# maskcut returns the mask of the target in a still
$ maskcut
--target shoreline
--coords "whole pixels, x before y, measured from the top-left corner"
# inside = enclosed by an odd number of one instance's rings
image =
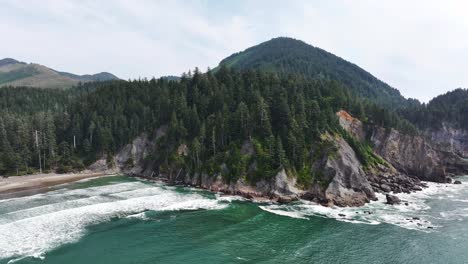
[[[51,187],[63,184],[70,183],[85,179],[118,175],[115,171],[101,172],[96,172],[86,171],[84,172],[60,174],[55,173],[39,174],[35,174],[20,176],[13,176],[6,178],[0,178],[0,200],[14,197],[25,196],[48,191]]]

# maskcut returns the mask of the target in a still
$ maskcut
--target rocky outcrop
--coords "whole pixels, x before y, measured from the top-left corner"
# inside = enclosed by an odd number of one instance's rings
[[[372,132],[371,141],[374,145],[374,150],[381,156],[390,163],[398,170],[408,175],[414,175],[421,179],[439,182],[446,182],[445,177],[446,175],[444,166],[441,166],[443,157],[422,137],[416,136],[404,135],[393,129],[376,128]]]
[[[317,199],[317,201],[328,205],[349,206],[360,206],[371,200],[375,199],[375,194],[359,161],[354,151],[344,139],[340,137],[327,135],[326,139],[333,143],[336,149],[336,153],[324,155],[323,158],[314,165],[314,169],[319,172],[320,177],[319,181],[314,183],[311,189],[302,196],[307,199]]]
[[[375,192],[386,193],[392,192],[395,193],[410,193],[410,192],[422,190],[426,185],[417,178],[415,177],[411,177],[405,174],[399,172],[392,167],[379,166],[378,168],[375,168],[368,172],[367,176],[370,183],[372,187]]]
[[[339,123],[341,127],[350,133],[358,139],[362,141],[364,141],[366,137],[366,132],[365,134],[363,123],[358,119],[353,117],[347,112],[343,110],[341,110],[335,114],[338,116]]]
[[[387,129],[376,127],[372,130],[371,141],[374,145],[375,152],[381,156],[395,167],[399,172],[416,177],[422,180],[438,182],[447,182],[446,177],[451,174],[458,175],[465,174],[468,170],[468,162],[461,158],[456,153],[441,150],[429,140],[422,136],[405,135],[393,129]]]
[[[123,173],[128,175],[132,175],[153,176],[154,172],[151,170],[151,166],[148,166],[149,162],[146,161],[147,156],[153,151],[155,146],[154,141],[150,139],[148,135],[144,133],[133,140],[132,143],[128,144],[119,151],[115,156],[113,160],[114,162],[114,166]],[[158,129],[157,135],[161,133]]]
[[[468,165],[456,154],[435,148],[431,141],[421,136],[413,136],[402,134],[395,130],[376,127],[364,127],[362,122],[343,111],[337,113],[342,127],[362,142],[370,140],[377,155],[387,161],[363,168],[362,164],[354,150],[340,135],[322,134],[322,143],[326,143],[311,150],[311,180],[306,184],[297,185],[295,173],[281,169],[273,178],[261,179],[254,183],[249,182],[246,177],[241,177],[233,182],[225,177],[230,168],[223,163],[213,175],[194,173],[176,162],[162,166],[155,162],[164,153],[158,153],[156,142],[166,135],[166,128],[156,130],[153,137],[143,134],[120,150],[110,163],[104,159],[93,164],[95,169],[109,169],[110,165],[125,174],[159,179],[174,184],[186,184],[217,192],[239,195],[249,198],[274,200],[280,202],[289,202],[301,198],[315,201],[325,205],[350,206],[360,206],[376,198],[375,192],[388,193],[410,192],[420,190],[424,185],[419,179],[446,183],[448,174],[455,174],[468,171]],[[251,157],[247,175],[254,175],[257,169],[256,152],[253,142],[247,140],[242,143],[240,150],[242,155]],[[184,143],[174,147],[174,153],[183,159],[190,157],[190,147]]]
[[[425,135],[429,138],[434,142],[438,144],[440,149],[449,152],[453,152],[464,158],[468,158],[468,131],[463,130],[458,128],[455,128],[449,124],[443,123],[442,128],[437,130],[429,130],[425,131]]]
[[[352,135],[361,140],[368,138],[373,146],[374,152],[380,156],[396,169],[401,174],[388,184],[386,177],[379,177],[384,181],[383,185],[378,178],[372,180],[374,188],[380,188],[382,191],[395,190],[392,184],[396,184],[401,187],[401,181],[406,185],[411,186],[418,183],[405,176],[410,176],[421,180],[439,182],[446,182],[447,175],[461,175],[468,172],[468,161],[463,159],[455,152],[445,147],[422,135],[409,135],[401,133],[394,129],[387,129],[373,125],[369,125],[365,128],[361,122],[352,117],[346,111],[339,111],[337,114],[341,126]],[[436,138],[440,141],[449,141],[449,138],[456,138],[454,135],[460,136],[457,145],[458,149],[463,148],[464,144],[462,138],[462,134],[453,130],[446,129],[444,133],[435,133],[432,139]],[[414,188],[399,188],[403,191],[415,189]]]
[[[186,175],[182,183],[216,192],[221,192],[227,194],[239,195],[251,199],[266,199],[284,202],[297,200],[303,192],[296,187],[296,179],[293,177],[289,177],[284,169],[279,171],[273,179],[269,180],[260,180],[254,185],[249,184],[245,179],[240,179],[233,183],[226,183],[223,179],[221,175],[211,176],[204,174]]]
[[[401,202],[401,201],[398,197],[394,195],[386,194],[386,198],[387,204],[389,204],[393,205],[400,204]]]

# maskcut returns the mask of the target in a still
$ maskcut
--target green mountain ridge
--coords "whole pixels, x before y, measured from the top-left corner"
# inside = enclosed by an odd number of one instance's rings
[[[103,72],[90,75],[78,75],[66,72],[60,72],[42,65],[32,63],[28,64],[11,58],[6,58],[1,60],[0,61],[0,86],[13,86],[17,87],[20,86],[46,88],[69,88],[76,85],[81,82],[103,81],[112,80],[118,80],[119,78],[112,74],[107,72]]]
[[[218,67],[224,66],[240,70],[257,69],[275,72],[282,75],[297,74],[307,78],[316,79],[328,79],[340,81],[359,95],[368,98],[372,101],[388,108],[399,108],[407,105],[408,101],[403,97],[397,89],[391,87],[360,67],[320,48],[315,47],[299,40],[283,37],[278,37],[249,48],[241,52],[235,53],[221,61]]]

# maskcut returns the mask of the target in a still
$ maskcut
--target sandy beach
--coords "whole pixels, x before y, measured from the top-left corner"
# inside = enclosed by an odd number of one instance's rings
[[[89,178],[111,176],[117,174],[110,172],[81,172],[83,173],[78,173],[58,174],[54,173],[44,174],[39,174],[19,176],[14,176],[6,178],[0,178],[0,199],[5,197],[20,196],[42,192],[47,191],[48,187],[57,185],[67,183]]]

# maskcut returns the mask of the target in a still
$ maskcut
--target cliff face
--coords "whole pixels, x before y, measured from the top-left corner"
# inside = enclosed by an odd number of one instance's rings
[[[298,186],[295,178],[290,171],[280,170],[272,179],[263,179],[253,184],[241,178],[235,182],[228,183],[224,181],[221,172],[225,169],[226,164],[220,165],[220,171],[214,175],[186,173],[183,168],[174,168],[170,173],[157,167],[147,156],[157,150],[156,146],[147,135],[143,134],[116,154],[114,158],[114,167],[122,173],[129,175],[156,178],[172,183],[181,183],[199,187],[213,191],[239,195],[250,198],[260,199],[265,198],[282,202],[292,201],[299,198],[313,200],[327,205],[350,206],[359,206],[375,198],[373,189],[355,153],[345,140],[336,136],[326,135],[324,140],[331,142],[335,149],[333,155],[323,155],[321,159],[313,163],[314,170],[320,172],[320,182],[316,181],[306,188]],[[241,148],[246,155],[255,155],[251,145],[247,141]],[[184,155],[190,151],[187,146],[182,145],[177,148],[178,155]],[[255,164],[250,164],[253,169]]]
[[[468,158],[468,132],[464,130],[456,128],[448,124],[443,124],[442,128],[438,130],[431,130],[425,131],[425,135],[429,138],[434,142],[438,143],[440,148],[446,151],[453,152],[461,156],[461,157]]]
[[[386,129],[376,126],[370,126],[365,128],[361,122],[351,117],[344,111],[339,111],[337,115],[343,128],[359,139],[368,138],[372,144],[374,151],[393,166],[400,173],[426,181],[445,182],[448,175],[459,175],[468,173],[468,162],[458,155],[464,147],[463,134],[455,130],[449,130],[434,132],[432,139],[438,139],[436,141],[424,136],[415,135],[417,136],[403,134],[396,130],[392,129]],[[458,142],[453,144],[454,148],[449,148],[440,142]],[[368,132],[363,137],[363,131]]]
[[[371,138],[375,151],[389,162],[400,171],[408,175],[414,176],[422,180],[438,182],[446,182],[447,176],[454,175],[461,175],[468,172],[468,162],[462,158],[456,153],[442,148],[436,143],[422,136],[417,136],[405,135],[393,129],[388,130],[381,128],[375,128],[372,133]]]
[[[376,127],[365,128],[362,122],[343,111],[337,113],[341,126],[361,141],[370,139],[375,153],[384,159],[387,163],[364,169],[353,148],[339,135],[323,134],[322,139],[328,147],[311,161],[311,167],[314,175],[309,184],[298,185],[295,173],[282,169],[273,177],[269,179],[261,179],[254,183],[248,182],[243,176],[234,182],[226,182],[223,173],[229,170],[225,164],[221,164],[219,171],[212,175],[186,172],[185,168],[179,167],[175,164],[164,168],[155,163],[152,155],[163,155],[157,151],[155,141],[166,135],[165,129],[161,128],[156,131],[154,137],[143,134],[118,152],[112,161],[115,168],[125,174],[159,179],[167,182],[191,185],[218,192],[240,195],[250,198],[265,198],[285,202],[300,198],[315,201],[326,205],[349,206],[360,206],[371,200],[375,199],[375,192],[392,193],[419,191],[423,185],[419,180],[445,182],[448,174],[462,174],[468,172],[468,162],[461,158],[455,153],[437,148],[430,140],[420,136],[413,136],[402,134],[395,130]],[[255,151],[251,142],[247,141],[242,145],[241,153],[255,158]],[[190,154],[190,149],[184,143],[174,149],[179,156],[186,156]],[[251,170],[256,170],[255,160],[250,166]]]
[[[393,129],[385,129],[377,127],[372,130],[371,141],[374,145],[375,152],[391,163],[395,168],[405,174],[417,177],[423,180],[426,180],[440,182],[445,182],[446,173],[445,171],[446,167],[444,163],[444,157],[446,154],[435,149],[423,138],[419,136],[411,136],[402,134]]]
[[[336,152],[328,155],[324,155],[321,160],[316,161],[314,167],[315,171],[321,172],[322,178],[320,182],[314,183],[312,187],[304,193],[303,197],[311,199],[316,199],[320,202],[330,205],[347,206],[360,206],[371,200],[375,199],[375,194],[359,161],[354,151],[344,139],[339,137],[334,137],[327,135],[327,140],[331,141],[335,146]],[[324,182],[329,184],[323,184]]]

